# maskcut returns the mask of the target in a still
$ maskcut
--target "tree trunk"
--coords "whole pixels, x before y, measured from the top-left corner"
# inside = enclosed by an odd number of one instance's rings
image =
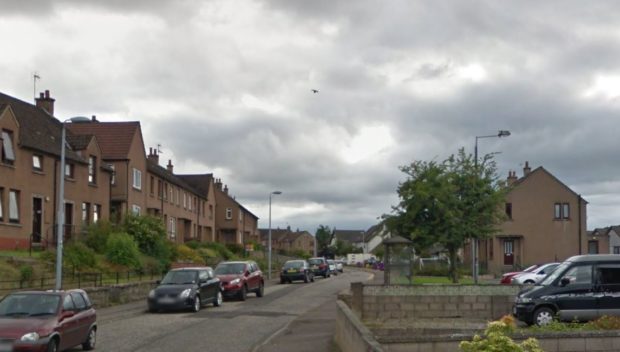
[[[457,257],[457,252],[456,248],[448,248],[449,255],[450,261],[449,272],[449,276],[452,281],[452,283],[458,283],[458,275],[456,267]]]

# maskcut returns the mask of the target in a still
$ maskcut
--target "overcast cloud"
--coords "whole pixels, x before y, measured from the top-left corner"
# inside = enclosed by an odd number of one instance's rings
[[[509,138],[480,140],[480,154],[495,152],[501,177],[516,169],[520,177],[524,162],[544,167],[588,201],[588,229],[620,223],[620,161],[617,114],[620,109],[620,5],[615,1],[500,1],[348,1],[236,0],[42,1],[0,0],[0,39],[4,46],[0,58],[0,91],[32,102],[34,71],[42,77],[36,91],[48,89],[56,100],[56,117],[97,115],[100,121],[140,120],[147,149],[161,144],[164,162],[171,158],[177,173],[213,173],[226,184],[239,201],[261,218],[260,227],[267,227],[269,192],[277,190],[284,192],[273,201],[273,226],[299,228],[314,233],[319,223],[342,229],[366,229],[397,203],[396,188],[404,176],[397,168],[414,160],[442,160],[462,147],[473,153],[475,136],[495,134],[502,128],[513,133]]]

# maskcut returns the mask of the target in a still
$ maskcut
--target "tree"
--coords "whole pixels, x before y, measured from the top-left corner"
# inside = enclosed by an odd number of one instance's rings
[[[317,240],[317,252],[322,253],[327,252],[330,245],[332,234],[331,230],[328,226],[324,225],[320,225],[316,232],[315,237],[316,242]]]
[[[449,275],[453,282],[458,282],[456,267],[457,251],[470,239],[484,239],[490,237],[496,230],[504,215],[501,206],[504,202],[505,190],[496,173],[496,166],[491,155],[486,155],[480,164],[476,164],[472,156],[465,153],[464,149],[460,149],[457,155],[452,155],[442,163],[419,161],[415,161],[409,165],[399,168],[407,175],[407,179],[399,185],[398,190],[400,201],[393,209],[393,214],[384,216],[387,226],[397,234],[411,239],[418,253],[435,244],[441,245],[448,251],[450,259]]]

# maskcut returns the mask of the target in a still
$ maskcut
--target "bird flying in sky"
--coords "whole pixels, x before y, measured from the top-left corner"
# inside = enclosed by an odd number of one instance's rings
[[[319,93],[319,90],[315,89],[311,89],[312,92],[316,94],[317,93]]]

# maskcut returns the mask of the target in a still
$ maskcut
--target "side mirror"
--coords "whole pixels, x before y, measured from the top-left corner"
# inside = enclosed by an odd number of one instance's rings
[[[60,321],[62,321],[66,319],[74,316],[76,312],[68,310],[67,311],[63,311],[61,314]]]
[[[249,271],[245,271],[244,276],[246,276],[246,277],[250,275],[250,272]]]
[[[161,284],[161,280],[157,280],[154,282],[158,285]]]
[[[566,277],[565,277],[561,279],[560,284],[562,287],[566,286],[570,283],[570,279]]]

